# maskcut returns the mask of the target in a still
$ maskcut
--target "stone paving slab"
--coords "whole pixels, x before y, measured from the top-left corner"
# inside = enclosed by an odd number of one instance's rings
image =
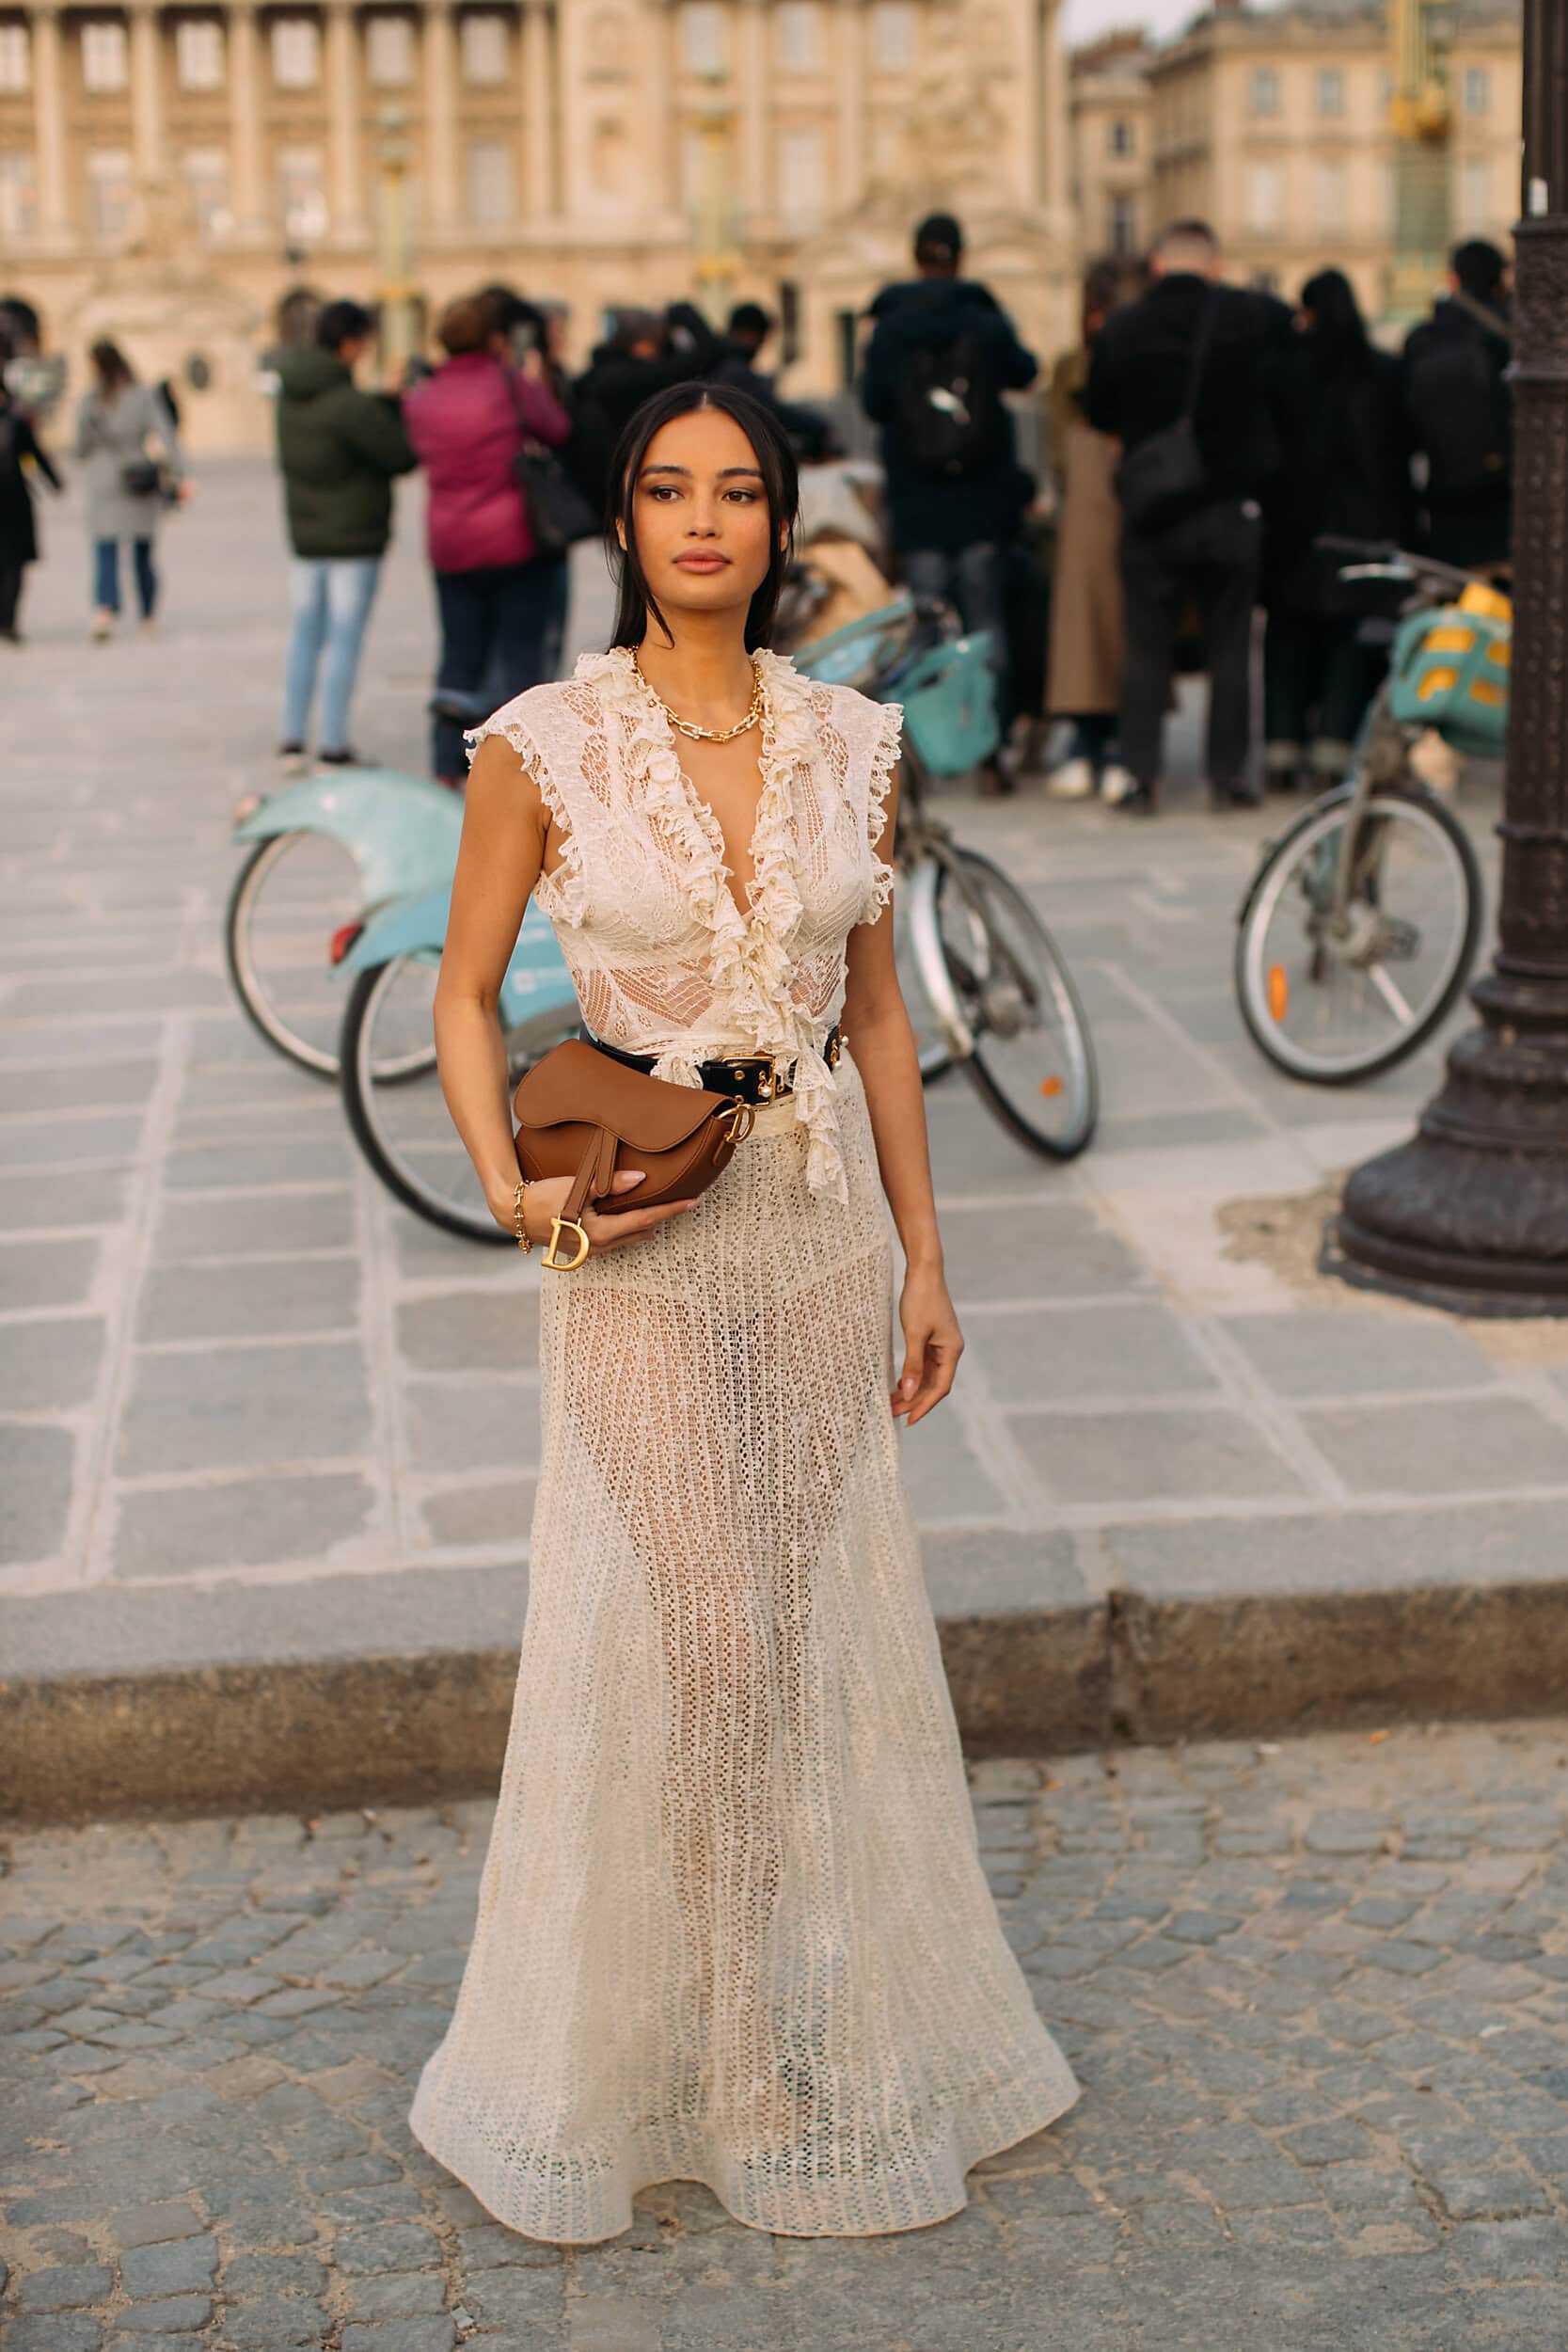
[[[287,609],[274,486],[261,466],[214,466],[166,535],[167,616],[160,636],[90,647],[73,505],[45,515],[51,550],[29,582],[27,646],[4,652],[15,730],[0,787],[0,1655],[77,1716],[91,1677],[251,1665],[258,1706],[284,1662],[379,1652],[458,1661],[515,1648],[525,1603],[538,1273],[419,1224],[383,1193],[354,1150],[330,1090],[282,1066],[231,1007],[221,967],[220,914],[236,864],[227,821],[240,793],[266,787]],[[1409,1626],[1368,1613],[1379,1592],[1431,1587],[1430,1629],[1460,1624],[1453,1584],[1499,1595],[1551,1580],[1544,1527],[1568,1505],[1568,1324],[1516,1334],[1369,1300],[1234,1241],[1224,1220],[1238,1201],[1301,1201],[1336,1171],[1403,1134],[1439,1070],[1439,1046],[1365,1089],[1328,1094],[1280,1078],[1243,1037],[1229,994],[1230,925],[1259,840],[1277,816],[1211,818],[1196,795],[1189,712],[1168,815],[1142,826],[1026,790],[1009,804],[954,799],[952,820],[1031,889],[1059,933],[1092,1009],[1105,1084],[1101,1137],[1071,1168],[1045,1167],[1008,1139],[956,1074],[927,1097],[952,1277],[971,1344],[955,1401],[906,1444],[947,1646],[1011,1692],[979,1717],[1049,1740],[1104,1715],[1136,1610],[1212,1582],[1266,1604],[1254,1623],[1301,1628],[1313,1595],[1358,1596],[1374,1647]],[[365,751],[419,769],[432,634],[415,497],[404,492],[399,538],[372,625],[358,714]],[[1289,1723],[1292,1657],[1254,1630],[1221,1679]],[[1544,1672],[1513,1644],[1494,1664],[1504,1705],[1534,1707]],[[1025,1688],[1006,1658],[1055,1644],[1071,1669]],[[1463,805],[1488,860],[1497,791],[1480,776]],[[605,617],[589,557],[576,623],[585,640]]]
[[[405,2118],[416,2073],[442,2032],[469,1942],[493,1808],[483,1801],[40,1831],[10,1840],[0,1945],[0,2344],[6,2352],[111,2352],[174,2344],[195,2352],[1560,2352],[1568,2276],[1568,1718],[978,1762],[970,1770],[979,1846],[1006,1932],[1085,2093],[1055,2125],[974,2169],[965,2210],[932,2228],[869,2240],[785,2239],[744,2229],[697,2183],[645,2187],[629,2231],[595,2248],[558,2248],[508,2231],[411,2140]]]

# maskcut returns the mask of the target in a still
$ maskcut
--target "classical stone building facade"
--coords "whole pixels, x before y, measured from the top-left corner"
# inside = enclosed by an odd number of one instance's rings
[[[1174,218],[1206,217],[1221,235],[1231,276],[1292,294],[1314,270],[1333,263],[1344,268],[1370,317],[1386,312],[1394,259],[1394,143],[1388,121],[1391,80],[1384,11],[1378,0],[1288,0],[1276,8],[1215,5],[1175,41],[1157,47],[1133,36],[1097,43],[1074,54],[1069,69],[1074,199],[1086,251],[1115,247],[1118,222],[1131,214],[1141,244]],[[1518,0],[1460,0],[1451,61],[1450,205],[1454,234],[1505,238],[1519,212],[1520,18]]]
[[[291,286],[365,298],[406,290],[427,317],[456,291],[499,277],[571,305],[573,355],[585,356],[608,303],[668,301],[700,287],[712,306],[752,294],[786,311],[791,330],[790,389],[829,392],[846,380],[863,304],[880,281],[908,268],[909,228],[920,211],[947,204],[967,219],[976,262],[1042,350],[1063,341],[1071,316],[1077,255],[1068,193],[1066,72],[1054,0],[467,0],[359,6],[353,0],[258,0],[0,3],[0,290],[31,299],[79,383],[85,344],[102,331],[121,338],[141,372],[183,383],[192,444],[214,449],[263,443],[269,423],[255,371]]]

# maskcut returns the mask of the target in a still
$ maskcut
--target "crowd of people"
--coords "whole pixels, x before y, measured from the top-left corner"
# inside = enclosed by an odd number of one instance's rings
[[[1344,593],[1323,535],[1418,547],[1466,570],[1507,564],[1512,497],[1509,266],[1495,246],[1472,240],[1455,249],[1449,290],[1396,353],[1373,342],[1346,276],[1326,268],[1307,281],[1296,304],[1225,283],[1218,243],[1201,221],[1173,224],[1144,262],[1107,259],[1085,274],[1080,338],[1045,376],[990,290],[966,272],[961,225],[934,213],[914,230],[913,273],[875,295],[857,394],[880,443],[881,574],[990,632],[1003,744],[981,781],[1000,792],[1066,727],[1047,789],[1147,815],[1159,802],[1164,732],[1180,671],[1200,669],[1210,680],[1205,767],[1215,807],[1255,803],[1254,637],[1263,611],[1262,779],[1282,789],[1340,774],[1385,657]],[[440,648],[431,702],[431,769],[447,786],[463,782],[465,732],[508,696],[557,675],[567,619],[568,550],[604,514],[611,453],[628,419],[652,392],[698,377],[742,387],[774,407],[806,472],[843,454],[825,414],[782,398],[761,362],[776,323],[757,303],[739,304],[721,334],[692,304],[615,310],[583,372],[567,373],[564,310],[496,284],[450,303],[437,323],[438,360],[415,360],[393,389],[363,389],[356,376],[375,351],[375,321],[356,301],[330,300],[269,360],[292,566],[278,751],[287,770],[352,764],[354,684],[393,522],[395,479],[420,468]],[[121,554],[128,553],[143,628],[154,621],[160,518],[189,491],[171,387],[140,383],[121,350],[97,342],[74,423],[92,554],[92,635],[110,635],[119,613]],[[59,475],[0,366],[0,635],[16,639],[24,572],[38,551],[30,477]],[[1038,408],[1037,471],[1022,460],[1019,424],[1031,400]]]

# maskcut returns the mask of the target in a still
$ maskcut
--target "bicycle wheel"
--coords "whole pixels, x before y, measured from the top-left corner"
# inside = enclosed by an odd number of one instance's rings
[[[245,1014],[271,1047],[313,1075],[334,1079],[339,1073],[338,1038],[343,1015],[343,990],[330,957],[334,935],[363,914],[358,863],[342,842],[328,834],[304,830],[277,834],[256,844],[237,873],[225,914],[225,954],[230,980]]]
[[[351,1131],[373,1170],[397,1199],[427,1221],[460,1237],[506,1246],[512,1238],[497,1225],[445,1105],[436,1072],[431,1035],[437,962],[408,955],[358,974],[342,1018],[341,1089]],[[511,1085],[541,1054],[578,1031],[579,1016],[575,1003],[553,1007],[506,1036]]]
[[[990,860],[965,849],[944,855],[935,883],[936,931],[946,979],[974,1041],[962,1066],[994,1114],[1022,1142],[1045,1156],[1064,1161],[1081,1152],[1092,1137],[1099,1109],[1098,1072],[1087,1022],[1071,977],[1049,932],[1027,898]]]
[[[1476,956],[1483,913],[1483,888],[1475,851],[1464,828],[1441,803],[1425,793],[1386,787],[1370,796],[1354,842],[1348,839],[1354,789],[1348,785],[1310,806],[1264,858],[1242,911],[1233,965],[1238,1000],[1246,1029],[1266,1057],[1289,1076],[1322,1085],[1349,1084],[1390,1069],[1417,1049],[1445,1018],[1465,985]],[[1336,913],[1336,888],[1341,858],[1354,860],[1342,913]]]

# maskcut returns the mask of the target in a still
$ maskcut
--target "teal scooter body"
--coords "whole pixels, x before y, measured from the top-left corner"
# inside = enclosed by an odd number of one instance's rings
[[[510,1031],[543,1014],[576,1003],[575,989],[550,923],[537,905],[530,904],[500,989],[499,1018],[503,1031]],[[450,882],[414,898],[399,900],[371,917],[342,958],[341,969],[352,974],[377,967],[402,956],[435,965],[440,961],[449,914]]]
[[[240,815],[233,830],[236,842],[251,844],[288,833],[311,832],[338,838],[354,855],[360,872],[364,905],[373,908],[399,898],[428,890],[435,877],[450,877],[454,866],[463,816],[462,797],[429,781],[391,770],[355,770],[344,773],[314,776],[268,794]]]

